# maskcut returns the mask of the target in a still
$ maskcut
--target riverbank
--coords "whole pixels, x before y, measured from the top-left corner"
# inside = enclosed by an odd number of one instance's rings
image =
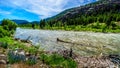
[[[58,30],[60,31],[52,30],[43,30],[31,29],[27,29],[17,28],[14,35],[14,38],[10,37],[8,37],[0,38],[0,42],[2,42],[0,45],[0,55],[7,57],[10,59],[0,59],[0,63],[1,62],[5,64],[0,64],[0,66],[4,68],[4,67],[8,66],[13,68],[15,67],[20,68],[18,67],[37,67],[35,68],[43,67],[47,68],[48,67],[55,67],[62,66],[66,68],[69,66],[73,68],[78,68],[91,67],[118,67],[118,63],[113,63],[112,59],[116,61],[116,58],[119,57],[120,52],[119,54],[120,34],[118,33],[101,33],[87,32],[69,31],[64,31]],[[30,61],[29,57],[33,58],[35,60],[31,60]],[[19,56],[16,55],[18,55],[23,56],[22,60]],[[24,59],[29,59],[29,60],[24,61],[23,58]],[[13,61],[13,60],[17,56],[17,59]],[[54,61],[55,59],[53,58],[56,58],[56,61]],[[14,57],[10,57],[11,55]],[[25,63],[20,63],[23,62]],[[65,64],[66,66],[63,65]],[[119,61],[118,59],[117,61]],[[20,55],[21,54],[23,55]],[[119,56],[116,56],[117,55]],[[18,62],[19,61],[21,62]],[[14,64],[11,64],[12,63]],[[31,65],[32,63],[32,66]]]

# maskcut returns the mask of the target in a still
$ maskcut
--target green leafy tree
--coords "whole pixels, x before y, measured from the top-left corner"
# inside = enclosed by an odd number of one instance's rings
[[[113,20],[111,23],[112,29],[115,29],[116,25],[117,26],[115,22]]]
[[[1,24],[5,30],[10,30],[8,31],[12,30],[15,30],[17,26],[18,25],[14,22],[8,19],[3,19],[2,22],[2,24]]]
[[[10,36],[10,33],[6,30],[1,27],[0,28],[0,38],[7,36]]]
[[[44,28],[45,26],[45,20],[41,20],[40,23],[40,28]]]
[[[32,27],[34,30],[35,28],[35,24],[33,22]]]

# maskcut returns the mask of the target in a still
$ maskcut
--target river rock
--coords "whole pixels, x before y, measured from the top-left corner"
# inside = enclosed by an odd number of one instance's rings
[[[8,62],[5,60],[0,60],[0,64],[6,64]]]

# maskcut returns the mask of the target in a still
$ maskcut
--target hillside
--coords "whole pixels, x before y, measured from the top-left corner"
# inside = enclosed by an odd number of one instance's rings
[[[29,22],[25,20],[19,20],[16,19],[12,20],[12,21],[18,24],[28,24]]]
[[[24,20],[12,19],[14,20],[10,20],[16,23],[17,24],[29,24],[29,22],[25,20]],[[3,21],[0,21],[0,25],[2,22]]]
[[[120,0],[100,0],[98,1],[93,3],[87,4],[86,5],[73,8],[69,9],[66,10],[57,15],[50,18],[49,17],[49,21],[53,21],[57,22],[55,21],[59,22],[57,21],[67,22],[68,25],[72,25],[73,25],[73,24],[72,19],[76,24],[77,22],[77,26],[78,25],[82,23],[82,26],[84,22],[81,21],[81,19],[86,18],[84,19],[89,18],[89,16],[93,17],[93,15],[95,19],[89,22],[90,23],[92,23],[98,21],[97,17],[98,18],[99,17],[103,17],[103,15],[106,16],[110,16],[112,14],[114,15],[111,17],[115,19],[109,21],[120,21],[120,15],[119,17],[120,9]],[[76,21],[76,19],[79,19],[79,21]],[[106,22],[104,21],[99,21],[102,22]],[[72,23],[70,24],[71,21]],[[68,23],[69,21],[69,24]]]

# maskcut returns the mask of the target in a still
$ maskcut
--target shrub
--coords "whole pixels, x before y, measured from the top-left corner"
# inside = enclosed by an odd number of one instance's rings
[[[113,30],[116,29],[117,25],[116,22],[112,21],[111,22],[111,26]]]
[[[7,36],[10,36],[10,33],[2,28],[1,26],[0,29],[0,38]]]
[[[13,51],[9,51],[8,54],[8,60],[10,64],[12,64],[17,63],[21,61],[25,61],[26,57],[23,55],[18,54],[14,54]]]
[[[49,66],[53,68],[56,67],[69,68],[76,68],[77,66],[76,62],[71,59],[70,58],[66,59],[60,55],[56,54],[49,55],[43,54],[41,54],[40,57],[41,60],[48,65],[51,65]]]
[[[26,62],[28,65],[33,65],[37,63],[37,58],[34,56],[30,56]]]
[[[8,45],[6,42],[4,44],[3,42],[0,46],[6,49],[7,49]]]
[[[105,30],[107,30],[107,26],[103,26],[102,29],[103,34],[104,33],[108,31]]]
[[[32,47],[27,48],[27,51],[32,54],[36,54],[38,50],[38,49],[32,46]]]
[[[15,30],[17,26],[18,25],[14,22],[8,19],[3,19],[2,22],[1,26],[2,25],[4,29],[9,31],[10,30]]]
[[[8,30],[9,30],[8,26],[6,24],[5,26],[4,24],[3,29]]]

